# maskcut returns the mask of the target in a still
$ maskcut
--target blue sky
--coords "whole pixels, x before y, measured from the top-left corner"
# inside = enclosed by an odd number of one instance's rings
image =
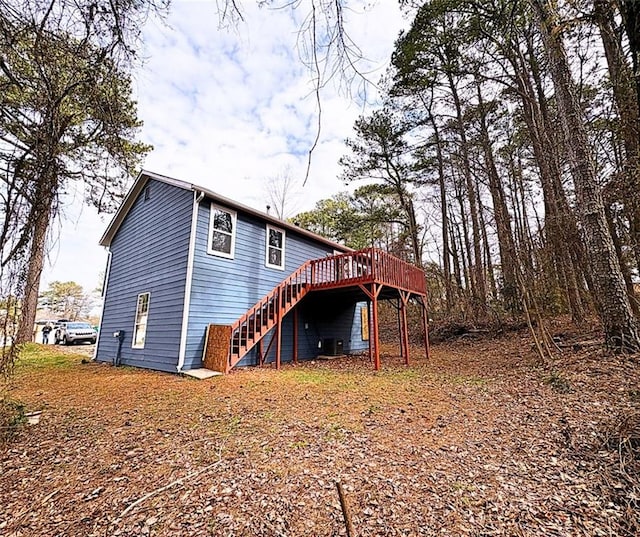
[[[258,8],[253,0],[243,0],[245,23],[233,29],[219,30],[215,0],[187,1],[174,0],[169,17],[165,22],[152,21],[145,30],[144,55],[147,61],[135,77],[139,114],[144,123],[141,139],[155,147],[144,163],[146,169],[198,184],[263,211],[266,205],[265,180],[288,172],[296,181],[293,208],[296,212],[312,208],[315,202],[346,188],[339,180],[338,158],[345,152],[344,139],[351,135],[354,120],[375,105],[375,90],[369,87],[369,104],[365,105],[339,91],[338,80],[329,83],[322,91],[322,130],[306,186],[302,187],[308,152],[316,135],[317,110],[310,73],[300,59],[297,44],[300,25],[306,14],[304,3],[295,11]],[[88,290],[96,286],[106,261],[106,251],[97,244],[111,216],[99,216],[90,208],[82,206],[82,196],[69,196],[63,220],[56,230],[59,234],[44,269],[41,290],[54,280],[76,281]],[[383,74],[399,31],[404,25],[396,0],[358,1],[351,2],[353,10],[345,13],[348,31],[368,59],[361,67],[374,82]]]

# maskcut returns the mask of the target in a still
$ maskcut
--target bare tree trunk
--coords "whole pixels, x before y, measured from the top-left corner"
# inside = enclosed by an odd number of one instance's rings
[[[640,305],[635,298],[635,296],[630,269],[625,265],[621,263],[621,269],[629,297],[632,310],[636,318],[640,313]],[[616,224],[612,215],[609,207],[605,206],[605,214],[616,252],[619,259],[623,258],[621,239],[616,231]]]
[[[466,215],[466,207],[464,203],[464,197],[460,186],[456,183],[456,198],[459,207],[462,232],[461,237],[459,227],[458,230],[460,247],[463,270],[465,277],[465,289],[469,291],[466,293],[467,299],[475,299],[478,293],[476,287],[476,280],[473,276],[472,270],[473,264],[471,242],[469,235],[468,225]],[[475,306],[473,306],[474,312],[475,317],[477,313]]]
[[[634,254],[636,268],[640,269],[640,198],[638,194],[640,190],[640,113],[636,90],[636,82],[631,68],[628,64],[614,29],[614,15],[611,0],[594,0],[594,18],[599,29],[607,61],[608,69],[620,125],[620,135],[623,142],[625,154],[623,166],[623,184],[618,186],[616,190],[625,209],[625,213],[629,223],[629,233]]]
[[[489,290],[491,299],[497,299],[498,295],[498,291],[496,282],[495,275],[488,237],[487,229],[488,229],[484,216],[486,209],[483,203],[479,203],[479,220],[483,244],[484,256],[485,260],[483,264],[486,268],[486,274],[487,274]],[[476,191],[480,192],[477,179],[475,182]]]
[[[536,108],[538,116],[536,122],[539,127],[538,133],[542,152],[541,161],[546,163],[547,175],[547,186],[555,217],[556,232],[553,236],[555,242],[554,249],[557,262],[568,270],[567,289],[570,305],[576,305],[579,309],[571,309],[573,320],[579,323],[584,319],[584,300],[580,300],[580,295],[586,295],[583,285],[578,284],[583,278],[595,301],[597,297],[590,275],[587,258],[577,220],[569,204],[561,179],[561,157],[559,151],[562,136],[557,125],[557,118],[550,115],[542,79],[532,42],[529,41],[529,62],[537,93]],[[577,285],[571,286],[572,280]]]
[[[578,288],[572,282],[577,282],[576,269],[572,256],[582,259],[579,233],[563,189],[561,185],[557,151],[557,145],[552,138],[553,130],[546,108],[546,99],[531,42],[528,43],[529,59],[528,63],[519,50],[519,45],[514,43],[509,58],[516,75],[516,85],[522,101],[524,119],[529,131],[533,151],[539,170],[545,205],[545,233],[550,251],[556,267],[565,267],[567,271],[573,272],[573,276],[565,278],[565,289],[572,318],[577,323],[584,321],[584,312],[582,307]],[[537,90],[535,88],[530,76],[534,78]],[[555,286],[560,283],[556,279]]]
[[[461,102],[456,85],[451,74],[448,70],[447,76],[456,112],[456,123],[460,142],[462,171],[464,176],[469,202],[473,240],[473,264],[471,268],[472,277],[475,283],[474,288],[474,309],[483,316],[486,312],[486,287],[482,260],[481,247],[480,226],[479,222],[477,193],[473,183],[470,161],[468,150],[469,146],[466,135]]]
[[[32,341],[37,307],[41,275],[45,258],[47,233],[49,226],[55,194],[51,185],[45,178],[41,178],[38,183],[30,216],[34,219],[33,233],[28,264],[25,281],[24,293],[15,344],[20,344]]]
[[[460,262],[460,257],[458,254],[458,250],[456,238],[454,234],[453,227],[451,224],[451,220],[448,220],[448,225],[447,232],[450,237],[451,254],[453,263],[453,273],[456,284],[456,294],[458,301],[463,298],[463,291],[462,270]]]
[[[445,284],[445,289],[446,311],[450,314],[453,300],[452,293],[449,240],[448,221],[448,207],[444,168],[444,162],[440,134],[437,124],[430,108],[428,106],[427,110],[430,122],[434,133],[434,137],[436,152],[439,191],[440,195],[442,228],[443,256],[443,264]]]
[[[422,252],[422,245],[419,238],[418,233],[419,230],[414,207],[413,201],[410,196],[403,192],[402,191],[399,195],[401,203],[407,214],[409,223],[409,230],[412,248],[412,252],[414,257],[414,264],[421,268],[423,267]]]
[[[390,181],[388,181],[394,189],[398,198],[401,207],[407,218],[408,229],[412,252],[414,259],[413,261],[415,265],[422,268],[422,246],[419,237],[419,228],[415,214],[412,196],[407,190],[405,186],[406,182],[392,160],[386,157],[386,165]]]
[[[526,196],[524,186],[522,179],[522,171],[516,164],[513,152],[509,151],[509,164],[510,188],[512,192],[511,205],[511,209],[514,216],[514,247],[520,251],[520,260],[525,265],[529,265],[531,261],[531,244],[529,230],[527,221],[528,215],[526,208]]]
[[[622,15],[629,44],[630,53],[632,60],[633,74],[635,81],[636,97],[638,110],[640,110],[640,3],[636,0],[618,0],[620,11]]]
[[[476,77],[476,85],[479,109],[481,142],[489,181],[489,187],[492,198],[503,280],[502,285],[502,294],[508,311],[515,311],[517,304],[516,261],[515,249],[510,221],[511,217],[507,207],[505,194],[503,185],[497,170],[490,139],[487,122],[487,113],[482,94],[480,83]]]
[[[462,272],[455,275],[463,285],[459,287],[462,292],[462,308],[467,314],[471,304],[471,298],[473,295],[473,281],[470,276],[468,266],[470,257],[468,237],[462,237],[467,228],[464,217],[464,214],[461,215],[461,224],[457,223],[454,214],[450,220],[452,237],[452,245],[458,245],[452,252],[456,261],[456,266]],[[458,194],[456,200],[461,201]]]
[[[557,21],[558,16],[544,0],[529,0],[536,13],[548,60],[560,117],[565,136],[576,194],[576,199],[595,286],[602,309],[602,319],[607,344],[614,349],[633,351],[640,350],[640,333],[630,305],[622,272],[605,217],[604,207],[579,103],[576,97],[562,38],[562,33]]]

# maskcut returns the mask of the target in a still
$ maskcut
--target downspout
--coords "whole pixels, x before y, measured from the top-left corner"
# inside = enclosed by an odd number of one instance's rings
[[[199,205],[205,195],[203,192],[194,191],[194,199],[188,253],[187,268],[183,309],[182,325],[177,370],[180,374],[184,365],[186,354],[186,348],[188,329],[189,314],[192,284],[197,228],[197,224]]]
[[[100,332],[102,328],[107,293],[107,289],[109,281],[110,272],[111,268],[112,254],[110,250],[111,249],[107,249],[107,265],[105,273],[102,291],[102,295],[103,303],[100,314],[100,318],[98,328],[98,334],[93,354],[92,361],[97,361],[98,348],[100,343]]]

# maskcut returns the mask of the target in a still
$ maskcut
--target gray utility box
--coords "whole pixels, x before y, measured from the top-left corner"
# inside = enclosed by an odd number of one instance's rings
[[[330,356],[338,356],[343,354],[343,340],[334,338],[325,338],[323,341],[323,354]]]

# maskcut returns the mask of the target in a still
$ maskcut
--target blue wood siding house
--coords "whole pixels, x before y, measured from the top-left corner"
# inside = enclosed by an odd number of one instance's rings
[[[96,351],[97,361],[117,363],[175,373],[203,367],[207,328],[211,325],[232,325],[261,299],[304,264],[314,260],[349,254],[348,248],[192,184],[146,171],[140,174],[99,242],[109,250],[103,311]],[[342,341],[344,353],[353,353],[369,349],[368,328],[361,327],[366,300],[361,294],[337,297],[331,312],[319,316],[310,297],[279,320],[279,355],[284,360],[313,358],[323,352],[323,342],[329,340]],[[271,328],[259,346],[251,347],[239,361],[239,365],[274,361],[277,345],[270,345],[277,332]]]

